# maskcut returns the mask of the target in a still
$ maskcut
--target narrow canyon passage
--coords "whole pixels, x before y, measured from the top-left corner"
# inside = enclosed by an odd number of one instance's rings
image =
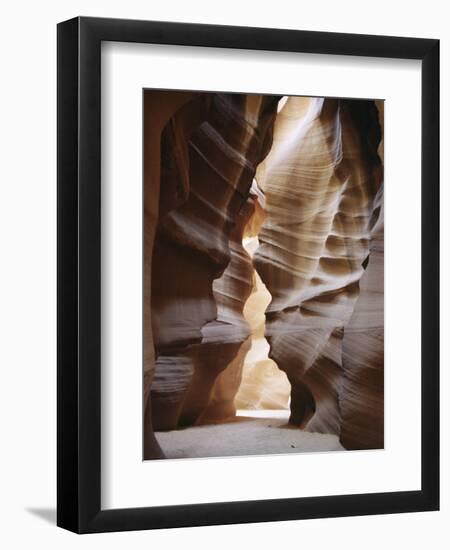
[[[175,458],[304,452],[383,447],[383,404],[383,217],[382,104],[367,100],[148,91],[144,100],[144,132],[154,139],[144,140],[145,241],[144,246],[144,458]],[[155,137],[153,113],[162,111],[158,102],[164,104],[165,114]]]
[[[291,388],[290,384],[286,376],[269,357],[270,347],[265,337],[265,312],[271,300],[270,294],[255,269],[253,273],[254,282],[253,291],[245,303],[243,314],[250,327],[251,333],[251,346],[244,361],[241,384],[235,397],[235,405],[239,415],[244,416],[251,410],[255,416],[264,416],[264,411],[277,411],[288,420],[289,416],[289,403]],[[258,236],[254,235],[243,239],[243,246],[252,259],[259,245]]]

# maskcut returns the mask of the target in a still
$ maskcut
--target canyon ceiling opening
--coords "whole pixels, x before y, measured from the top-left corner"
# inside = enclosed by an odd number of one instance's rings
[[[384,448],[384,293],[383,156],[384,101],[378,100],[285,96],[185,91],[143,90],[144,225],[143,250],[144,417],[144,459],[170,459],[375,449]]]

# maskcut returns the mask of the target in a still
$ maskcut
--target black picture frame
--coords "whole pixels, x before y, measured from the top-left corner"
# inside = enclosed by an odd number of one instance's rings
[[[439,504],[439,40],[287,30],[78,17],[59,24],[57,29],[58,51],[58,121],[57,132],[58,154],[58,308],[57,495],[57,525],[75,532],[82,533],[271,521],[438,510]],[[101,383],[101,299],[100,168],[101,164],[100,133],[101,122],[100,53],[101,41],[110,41],[297,52],[422,60],[422,175],[421,199],[422,203],[422,249],[421,400],[421,490],[413,491],[232,502],[101,510],[101,424],[100,405]]]

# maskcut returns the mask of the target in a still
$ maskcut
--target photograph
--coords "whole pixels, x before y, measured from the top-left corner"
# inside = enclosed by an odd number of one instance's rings
[[[364,10],[358,0],[264,3],[229,0],[224,4],[200,0],[23,2],[4,3],[2,34],[2,202],[1,336],[0,359],[4,374],[0,407],[2,449],[0,467],[1,549],[123,550],[275,550],[284,543],[314,550],[381,550],[401,541],[406,550],[449,549],[450,478],[444,465],[450,463],[450,368],[450,235],[450,154],[450,84],[450,32],[444,2],[398,3],[382,0]]]
[[[265,95],[222,92],[143,89],[143,460],[219,457],[384,449],[384,99]]]

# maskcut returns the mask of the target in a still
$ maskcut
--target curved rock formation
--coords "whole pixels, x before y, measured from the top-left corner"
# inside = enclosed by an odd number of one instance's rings
[[[272,149],[256,177],[266,193],[266,218],[259,237],[261,244],[254,256],[254,265],[272,296],[272,300],[266,312],[266,336],[270,345],[270,356],[287,375],[292,386],[290,422],[310,431],[339,434],[341,419],[339,399],[343,381],[342,356],[342,339],[359,295],[359,283],[369,251],[370,225],[376,207],[374,201],[381,184],[382,172],[377,150],[380,134],[374,102],[312,98],[289,97],[277,118]]]
[[[182,109],[172,119],[168,136],[167,158],[162,156],[164,167],[161,176],[161,188],[175,189],[166,202],[160,201],[160,213],[153,247],[151,308],[153,337],[156,354],[155,371],[151,387],[151,405],[153,426],[157,430],[166,430],[195,422],[208,403],[215,378],[234,358],[249,335],[248,327],[236,312],[238,308],[233,304],[236,292],[250,293],[251,285],[243,281],[235,280],[236,262],[232,263],[224,284],[213,289],[213,281],[222,276],[233,254],[238,258],[240,253],[236,248],[230,252],[230,244],[247,220],[246,202],[257,166],[267,153],[271,145],[272,129],[278,98],[225,94],[211,94],[204,120],[193,126],[190,109]]]

